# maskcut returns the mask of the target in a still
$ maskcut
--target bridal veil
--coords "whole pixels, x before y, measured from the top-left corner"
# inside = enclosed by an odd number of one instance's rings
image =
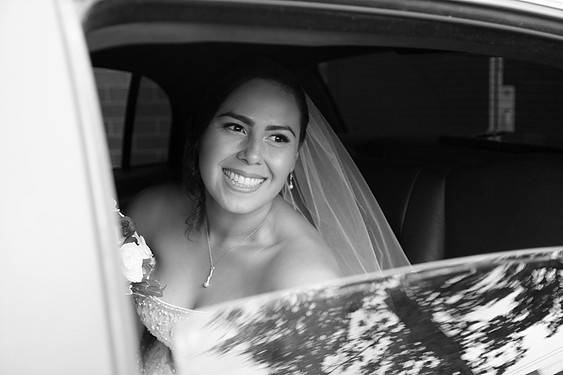
[[[353,160],[312,100],[307,96],[307,102],[309,109],[309,121],[306,138],[299,152],[299,157],[294,171],[296,183],[293,190],[285,187],[282,193],[284,198],[312,222],[330,248],[344,275],[353,275],[409,265],[410,264],[370,189]]]

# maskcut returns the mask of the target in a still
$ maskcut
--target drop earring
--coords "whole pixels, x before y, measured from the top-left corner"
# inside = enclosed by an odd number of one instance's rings
[[[288,188],[291,190],[293,190],[294,186],[294,176],[293,172],[291,172],[288,177]]]

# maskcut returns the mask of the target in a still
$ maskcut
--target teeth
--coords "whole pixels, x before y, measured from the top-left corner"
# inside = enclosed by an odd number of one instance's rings
[[[263,182],[266,179],[260,178],[251,178],[242,176],[235,173],[232,171],[228,170],[223,173],[232,181],[232,182],[243,187],[255,187]]]

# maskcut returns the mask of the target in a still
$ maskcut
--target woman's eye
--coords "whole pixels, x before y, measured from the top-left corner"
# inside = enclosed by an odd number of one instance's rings
[[[273,134],[275,135],[271,135],[270,138],[273,142],[278,143],[285,143],[289,142],[289,138],[287,136],[280,134]]]
[[[229,123],[224,125],[225,128],[230,130],[234,132],[239,132],[245,134],[246,134],[246,130],[243,125],[238,124],[234,123]]]

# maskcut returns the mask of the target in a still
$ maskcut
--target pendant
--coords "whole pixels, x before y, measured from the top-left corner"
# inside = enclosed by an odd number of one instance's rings
[[[211,266],[209,272],[209,273],[206,280],[202,285],[204,288],[208,288],[210,286],[210,282],[212,278],[213,274],[213,272],[215,268],[214,266]]]

